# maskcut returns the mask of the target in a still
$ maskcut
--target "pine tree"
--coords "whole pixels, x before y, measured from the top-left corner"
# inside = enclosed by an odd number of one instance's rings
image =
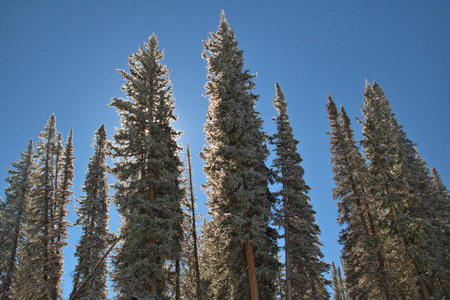
[[[252,79],[254,75],[243,69],[243,51],[238,49],[234,33],[230,28],[222,11],[218,32],[214,33],[203,43],[204,49],[203,56],[208,62],[208,82],[206,86],[206,94],[209,98],[209,106],[205,128],[207,145],[204,147],[201,155],[205,163],[204,171],[207,177],[206,191],[208,198],[207,202],[212,219],[208,233],[215,236],[205,238],[215,245],[216,264],[207,267],[215,270],[211,281],[210,290],[212,298],[231,299],[273,299],[276,291],[274,284],[278,270],[276,238],[276,232],[269,227],[271,215],[271,204],[268,187],[268,170],[265,163],[268,153],[265,143],[266,137],[262,130],[262,122],[254,108],[258,97],[251,92],[254,86]]]
[[[345,300],[345,289],[342,278],[340,267],[336,268],[336,267],[333,261],[332,264],[332,285],[334,292],[333,299],[336,300]]]
[[[339,242],[344,245],[343,251],[343,259],[345,263],[346,284],[348,292],[350,298],[374,298],[389,299],[389,282],[386,274],[385,257],[377,226],[376,214],[374,215],[375,208],[366,194],[365,182],[366,170],[365,163],[354,140],[349,117],[342,106],[339,114],[333,100],[329,95],[327,107],[328,115],[331,131],[328,133],[330,137],[330,149],[332,157],[333,169],[336,186],[333,190],[333,199],[338,200],[339,224],[345,226],[341,231]]]
[[[432,222],[437,230],[436,235],[440,244],[439,249],[443,250],[439,258],[441,268],[440,273],[436,274],[436,279],[433,284],[433,288],[436,298],[442,298],[446,295],[450,295],[450,253],[444,249],[450,249],[450,196],[447,188],[443,183],[441,178],[435,167],[432,167],[432,186],[434,190],[435,200],[432,206],[433,216]]]
[[[363,126],[363,143],[365,158],[368,163],[368,170],[365,182],[368,190],[368,194],[373,200],[377,208],[379,225],[385,233],[384,242],[389,263],[392,282],[392,296],[399,298],[406,298],[411,297],[415,299],[428,298],[430,292],[426,286],[428,270],[436,268],[436,256],[427,244],[432,244],[436,241],[431,235],[434,231],[430,224],[430,219],[425,211],[430,201],[429,197],[420,195],[429,190],[426,167],[414,148],[414,144],[408,138],[392,112],[390,104],[379,85],[375,83],[371,86],[367,83],[364,95],[364,105],[362,109],[364,120],[360,121]]]
[[[193,172],[192,169],[189,143],[186,148],[186,157],[187,171],[186,186],[186,196],[183,202],[184,211],[185,215],[183,227],[184,227],[183,252],[183,258],[184,262],[183,266],[182,279],[183,284],[182,289],[183,299],[203,299],[202,294],[199,254],[198,245],[199,247],[199,240],[197,232],[197,221],[198,217],[196,211],[196,199],[194,193],[194,186],[192,177]]]
[[[112,147],[112,157],[117,159],[111,171],[118,181],[115,185],[115,202],[122,217],[123,221],[120,231],[122,238],[121,247],[115,251],[113,279],[115,290],[120,294],[119,298],[129,299],[130,297],[147,298],[163,298],[169,295],[167,285],[173,274],[165,267],[174,264],[180,257],[181,249],[179,235],[182,219],[182,213],[180,203],[184,193],[180,186],[181,162],[177,154],[180,149],[176,140],[180,134],[170,124],[178,118],[174,113],[175,107],[169,75],[170,71],[159,62],[164,58],[163,51],[159,50],[156,36],[152,34],[144,48],[140,47],[138,53],[131,55],[128,62],[130,67],[129,73],[119,70],[126,82],[123,87],[128,99],[113,98],[110,105],[116,108],[121,118],[121,127],[114,136],[115,143]]]
[[[278,198],[278,202],[275,223],[284,229],[286,281],[286,299],[328,299],[329,295],[326,289],[328,282],[324,277],[324,273],[328,270],[329,266],[322,260],[323,256],[319,247],[322,245],[319,240],[320,229],[315,222],[314,211],[307,194],[310,188],[303,179],[304,171],[301,165],[302,159],[297,150],[298,141],[294,137],[288,114],[284,95],[278,83],[276,83],[276,95],[273,100],[274,105],[279,115],[273,119],[277,122],[277,130],[272,139],[271,144],[275,145],[276,157],[273,162],[275,182],[281,185],[281,190],[275,194]]]
[[[27,150],[21,154],[21,160],[12,164],[13,169],[8,169],[9,176],[6,180],[8,186],[5,190],[6,202],[0,211],[1,228],[0,231],[0,280],[0,299],[6,300],[11,298],[11,288],[15,275],[19,258],[18,252],[21,246],[23,239],[23,226],[25,222],[27,206],[30,200],[30,196],[33,183],[32,178],[32,173],[34,168],[33,161],[34,152],[33,147],[33,141],[30,140]]]
[[[62,136],[56,130],[56,119],[53,114],[48,121],[44,131],[39,134],[40,141],[37,142],[37,153],[38,159],[36,173],[36,183],[32,192],[31,202],[27,211],[28,218],[24,228],[25,236],[24,245],[20,252],[21,258],[16,282],[13,286],[15,295],[21,299],[48,299],[55,300],[59,298],[62,292],[60,285],[63,269],[63,254],[62,249],[66,244],[67,210],[66,206],[70,199],[73,176],[73,158],[72,131],[70,133],[65,149],[62,145]]]
[[[102,126],[95,132],[93,142],[94,154],[90,159],[88,164],[86,178],[82,190],[86,194],[78,201],[80,205],[77,210],[78,218],[75,224],[81,226],[82,234],[80,241],[76,248],[75,256],[78,260],[73,277],[73,290],[71,294],[71,299],[107,299],[107,265],[104,260],[94,271],[94,266],[99,262],[106,253],[109,242],[108,219],[108,208],[109,204],[107,170],[106,158],[107,144],[107,135],[104,125],[100,125]],[[87,278],[92,273],[90,281],[86,282]]]

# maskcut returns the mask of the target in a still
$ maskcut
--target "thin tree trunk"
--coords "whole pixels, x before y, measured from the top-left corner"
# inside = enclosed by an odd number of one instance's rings
[[[176,269],[176,278],[175,287],[176,289],[175,294],[175,298],[176,300],[180,300],[181,298],[181,294],[180,279],[181,271],[180,264],[180,260],[181,259],[177,258],[175,267]]]
[[[102,257],[96,264],[92,269],[85,279],[79,286],[79,287],[72,292],[69,299],[72,300],[76,299],[76,298],[80,292],[90,281],[92,277],[96,272],[100,265],[104,262],[107,257],[119,240],[123,238],[124,237],[120,236],[114,239],[110,247]]]
[[[286,216],[285,233],[285,255],[286,275],[286,300],[292,300],[292,289],[291,270],[291,259],[289,250],[290,244],[290,238],[289,221],[287,217]]]
[[[21,220],[22,211],[19,211],[19,218],[18,223],[15,229],[15,233],[14,238],[12,251],[11,253],[5,280],[3,286],[3,300],[8,300],[12,282],[12,277],[14,270],[15,263],[17,258],[17,251],[19,236],[19,232],[21,227],[20,225],[22,221]]]
[[[190,200],[191,204],[192,224],[192,230],[194,246],[194,258],[195,268],[196,280],[197,292],[196,290],[198,300],[202,300],[201,289],[201,281],[199,265],[198,250],[197,241],[196,224],[195,205],[195,201],[193,188],[192,171],[191,161],[190,148],[188,143],[187,148],[188,168],[189,178],[189,182],[190,194],[191,198]]]

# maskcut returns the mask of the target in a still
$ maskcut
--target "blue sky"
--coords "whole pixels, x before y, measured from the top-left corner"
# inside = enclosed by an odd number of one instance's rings
[[[357,138],[361,138],[361,128],[354,118],[361,115],[360,108],[365,81],[376,81],[382,86],[409,138],[418,144],[417,148],[430,167],[435,166],[446,184],[450,184],[450,165],[447,154],[450,144],[449,102],[450,88],[450,1],[133,1],[0,1],[0,178],[7,178],[6,168],[19,157],[32,137],[35,141],[52,113],[56,114],[57,128],[66,139],[70,129],[74,129],[75,161],[74,195],[79,198],[88,160],[93,152],[91,145],[94,131],[104,122],[110,139],[119,123],[119,117],[113,108],[108,107],[111,97],[124,97],[121,87],[123,81],[116,69],[128,70],[127,58],[155,32],[166,55],[164,62],[172,71],[171,77],[179,120],[173,125],[185,133],[179,141],[184,145],[190,142],[197,188],[196,193],[201,211],[205,213],[205,197],[199,186],[206,181],[202,172],[202,160],[197,156],[205,142],[203,130],[208,102],[203,96],[206,79],[206,61],[201,58],[203,40],[218,29],[220,11],[224,9],[230,25],[235,31],[240,49],[244,50],[245,67],[253,73],[257,73],[255,93],[261,95],[256,107],[264,121],[264,129],[272,134],[276,128],[272,118],[276,114],[271,101],[275,93],[275,82],[279,82],[284,92],[295,136],[300,142],[299,151],[304,160],[305,180],[312,188],[310,195],[322,233],[323,251],[327,262],[338,261],[339,252],[336,204],[330,197],[333,186],[327,133],[329,129],[325,107],[329,92],[338,105],[343,105],[352,119]],[[78,227],[69,228],[70,238],[69,245],[65,250],[65,296],[71,291],[71,272],[75,263],[72,256],[81,231]],[[115,231],[118,221],[117,214],[112,213],[111,226]],[[5,181],[0,182],[0,197],[4,198]],[[74,208],[70,205],[70,221],[75,219]]]

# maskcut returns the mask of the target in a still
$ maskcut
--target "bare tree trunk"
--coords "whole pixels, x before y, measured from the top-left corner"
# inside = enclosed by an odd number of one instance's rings
[[[202,300],[201,289],[201,281],[199,265],[198,250],[198,245],[196,227],[195,203],[193,187],[192,170],[191,161],[190,148],[188,143],[187,148],[188,169],[189,177],[190,199],[191,204],[192,224],[192,231],[194,247],[194,260],[195,266],[196,282],[196,286],[197,290],[196,292],[198,300]]]
[[[114,239],[110,247],[105,253],[101,259],[99,260],[86,277],[84,281],[80,284],[78,288],[75,287],[71,294],[69,299],[72,300],[76,299],[78,295],[90,281],[92,277],[101,264],[104,262],[107,257],[119,240],[124,237],[119,236]]]

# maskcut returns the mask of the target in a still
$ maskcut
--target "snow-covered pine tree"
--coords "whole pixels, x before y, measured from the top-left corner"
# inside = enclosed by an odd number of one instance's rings
[[[181,163],[178,153],[180,149],[176,141],[180,133],[171,126],[171,122],[176,120],[175,107],[169,75],[170,71],[160,63],[164,56],[158,45],[157,37],[153,34],[144,48],[140,47],[138,53],[131,55],[128,61],[130,68],[129,72],[119,70],[126,82],[123,87],[128,99],[113,98],[110,106],[115,107],[121,118],[121,128],[116,130],[115,141],[111,153],[116,160],[112,172],[117,181],[115,185],[115,201],[123,221],[120,230],[122,238],[121,246],[116,251],[113,274],[114,288],[119,294],[119,298],[128,299],[134,296],[140,298],[164,298],[168,296],[167,282],[171,275],[166,266],[174,263],[180,258],[181,248],[178,236],[183,216],[181,208],[181,203],[184,193],[180,185]]]
[[[366,169],[365,164],[354,139],[350,121],[343,107],[339,114],[333,99],[329,95],[327,107],[328,115],[331,131],[329,132],[331,159],[336,187],[333,190],[333,199],[338,200],[338,208],[339,217],[338,222],[341,226],[345,226],[340,233],[339,242],[344,245],[342,256],[345,262],[346,286],[350,298],[373,298],[390,299],[388,280],[385,269],[385,257],[377,228],[375,209],[365,193],[365,179]]]
[[[377,208],[380,229],[385,232],[384,240],[386,257],[391,278],[391,295],[396,298],[411,298],[415,299],[428,298],[431,292],[426,285],[429,280],[427,273],[436,269],[436,256],[430,248],[435,242],[433,229],[426,211],[430,203],[429,196],[420,194],[430,191],[423,160],[419,157],[412,142],[406,138],[405,133],[392,112],[390,104],[379,85],[375,82],[372,86],[366,85],[364,96],[364,106],[361,110],[365,119],[359,122],[363,125],[363,143],[365,159],[368,163],[368,170],[365,183],[368,195],[372,198]]]
[[[34,155],[33,142],[31,139],[26,151],[21,154],[21,159],[12,164],[13,169],[8,169],[9,176],[6,180],[8,186],[5,190],[6,201],[4,206],[0,210],[1,229],[0,230],[0,285],[0,299],[5,300],[13,298],[11,291],[12,282],[15,278],[19,257],[18,252],[21,246],[23,239],[23,226],[25,222],[27,205],[30,201],[31,190],[33,185],[32,174],[34,167],[33,161]]]
[[[442,213],[440,209],[446,210],[443,206],[438,210],[434,209],[440,203],[437,199],[432,178],[424,160],[419,154],[415,144],[409,139],[401,126],[399,126],[399,132],[401,137],[400,144],[405,154],[406,162],[400,167],[408,185],[406,199],[408,215],[414,220],[414,224],[409,224],[407,228],[407,241],[409,246],[409,250],[412,254],[414,267],[416,268],[415,275],[419,284],[419,292],[421,296],[427,299],[433,298],[438,298],[440,294],[440,286],[436,283],[443,282],[448,282],[449,278],[447,264],[445,258],[448,254],[447,248],[443,248],[442,246],[448,238],[449,219],[441,219]],[[441,228],[447,227],[447,235],[441,235]]]
[[[203,56],[208,62],[208,81],[205,87],[209,102],[205,128],[207,145],[203,149],[201,156],[205,163],[204,171],[207,177],[206,191],[208,199],[207,203],[212,219],[209,224],[210,228],[205,233],[214,236],[204,237],[212,248],[208,250],[215,261],[213,265],[209,265],[211,278],[209,289],[211,299],[273,299],[276,291],[275,282],[278,268],[276,238],[276,231],[269,227],[271,216],[271,204],[268,186],[268,170],[264,163],[269,153],[265,144],[266,136],[262,131],[262,122],[254,107],[258,97],[251,92],[254,86],[252,80],[254,76],[244,69],[243,51],[238,49],[234,32],[230,28],[222,11],[218,32],[210,34],[210,38],[203,43],[204,49]]]
[[[319,240],[320,229],[315,220],[314,213],[308,194],[310,188],[303,178],[304,170],[301,165],[302,159],[297,150],[298,141],[294,137],[287,110],[287,104],[279,84],[276,82],[276,95],[273,99],[274,106],[278,113],[274,119],[277,124],[277,131],[273,136],[271,142],[275,147],[276,157],[273,162],[273,171],[275,182],[280,184],[280,190],[275,193],[278,200],[276,206],[275,223],[284,229],[286,281],[286,299],[328,299],[329,295],[326,288],[329,283],[324,276],[330,266],[322,260],[323,255],[319,247],[323,244]]]
[[[189,144],[186,145],[186,180],[185,184],[186,196],[183,201],[184,214],[185,214],[183,225],[184,236],[183,241],[183,258],[182,283],[182,293],[183,299],[192,300],[196,299],[199,300],[203,299],[202,294],[202,286],[200,270],[199,253],[199,238],[197,232],[198,223],[197,225],[198,216],[196,209],[197,207],[194,192],[193,174],[191,160],[191,156]]]
[[[109,220],[108,210],[109,204],[107,170],[106,158],[107,152],[107,137],[105,126],[101,124],[101,127],[95,132],[93,141],[94,155],[90,157],[85,180],[81,190],[86,194],[78,200],[79,206],[77,210],[78,218],[75,225],[80,225],[82,230],[82,236],[76,248],[75,257],[77,257],[77,264],[73,276],[73,290],[71,294],[71,299],[107,299],[107,263],[103,260],[99,266],[94,270],[94,268],[106,253],[109,243],[108,218]],[[85,282],[92,272],[89,282]]]
[[[332,262],[332,287],[334,291],[333,298],[335,300],[344,300],[346,299],[345,294],[345,288],[343,283],[342,276],[340,268],[335,266],[334,262]]]
[[[61,165],[58,165],[59,159],[57,161],[57,166],[56,170],[61,170],[61,173],[55,177],[55,182],[59,182],[55,186],[55,194],[52,227],[54,233],[53,248],[55,259],[52,268],[54,276],[53,282],[52,299],[59,299],[62,292],[61,287],[63,271],[64,255],[62,248],[67,245],[67,228],[70,224],[66,218],[68,211],[67,206],[73,193],[71,189],[73,186],[74,171],[73,161],[74,163],[73,131],[71,128],[67,141],[63,150],[61,161]]]
[[[18,270],[17,282],[13,285],[14,294],[20,299],[48,299],[55,300],[61,297],[62,290],[60,286],[63,266],[63,256],[62,247],[66,245],[66,228],[67,224],[66,217],[67,212],[66,207],[70,197],[73,175],[73,157],[72,130],[69,136],[65,150],[62,144],[62,136],[56,130],[56,117],[52,114],[43,132],[39,134],[40,141],[37,142],[37,154],[38,158],[35,175],[35,185],[32,191],[31,201],[27,211],[27,221],[25,225],[24,245],[20,250],[21,259]]]
[[[434,219],[431,221],[437,230],[437,235],[440,242],[439,248],[444,250],[439,259],[444,272],[441,274],[437,274],[437,279],[433,285],[433,289],[437,298],[441,299],[446,295],[450,295],[450,255],[449,251],[445,251],[445,249],[450,249],[450,197],[448,189],[443,183],[441,178],[435,167],[432,167],[432,185],[434,190],[435,200],[431,207],[434,212]]]

